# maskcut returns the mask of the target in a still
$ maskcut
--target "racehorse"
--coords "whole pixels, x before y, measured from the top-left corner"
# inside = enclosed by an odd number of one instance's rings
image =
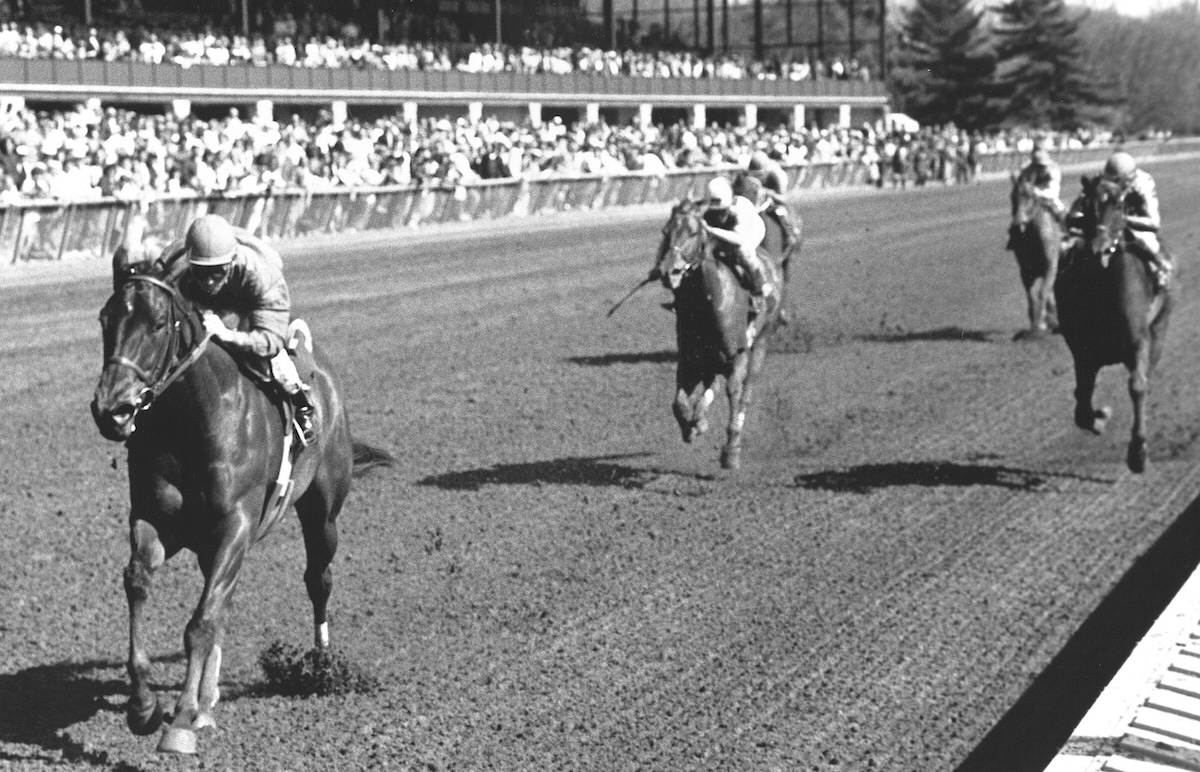
[[[309,341],[295,352],[301,375],[312,385],[316,438],[297,455],[289,450],[293,433],[273,399],[243,371],[232,355],[207,339],[198,309],[179,292],[178,277],[187,260],[130,262],[125,249],[119,249],[113,263],[113,293],[100,313],[105,361],[90,409],[103,437],[127,443],[128,454],[131,557],[123,576],[129,611],[130,644],[127,667],[132,687],[125,711],[129,728],[138,735],[153,734],[164,722],[164,712],[150,685],[150,660],[143,641],[143,616],[154,572],[169,558],[185,548],[195,553],[205,583],[184,635],[187,664],[184,686],[157,749],[166,752],[195,753],[196,729],[214,726],[225,620],[240,571],[251,545],[264,537],[291,503],[299,515],[307,557],[304,579],[312,606],[315,644],[328,648],[327,605],[332,587],[331,563],[339,541],[336,518],[349,491],[356,457],[377,450],[352,440],[338,380],[326,356]]]
[[[1128,389],[1133,404],[1134,418],[1126,464],[1134,473],[1144,472],[1148,457],[1145,402],[1150,378],[1160,358],[1175,295],[1170,288],[1157,292],[1147,263],[1131,252],[1126,242],[1126,226],[1123,189],[1118,185],[1099,176],[1083,178],[1083,203],[1080,220],[1083,241],[1065,256],[1065,264],[1057,282],[1060,329],[1073,356],[1076,378],[1074,419],[1079,427],[1099,435],[1112,412],[1108,407],[1094,408],[1092,402],[1097,373],[1104,365],[1123,364],[1129,372]]]
[[[1029,328],[1017,334],[1018,338],[1042,335],[1056,327],[1056,305],[1054,287],[1061,252],[1064,229],[1059,217],[1046,203],[1035,196],[1032,182],[1013,173],[1012,180],[1011,201],[1014,220],[1021,229],[1014,238],[1013,251],[1017,261],[1028,304]]]
[[[746,412],[752,404],[754,378],[763,366],[771,333],[779,326],[786,284],[779,280],[780,268],[767,259],[781,293],[778,304],[749,325],[750,297],[731,268],[715,256],[712,238],[702,229],[702,209],[700,203],[687,198],[675,206],[664,229],[653,275],[673,292],[679,355],[673,411],[685,442],[689,444],[708,430],[707,412],[714,399],[713,385],[718,375],[724,378],[730,408],[726,442],[721,451],[722,468],[739,469]]]

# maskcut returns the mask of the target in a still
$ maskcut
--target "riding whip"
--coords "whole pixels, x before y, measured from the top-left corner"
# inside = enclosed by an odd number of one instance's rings
[[[637,285],[608,310],[606,317],[611,317],[614,312],[625,302],[645,286],[653,282],[658,280],[659,276],[655,274],[651,274],[647,278]]]

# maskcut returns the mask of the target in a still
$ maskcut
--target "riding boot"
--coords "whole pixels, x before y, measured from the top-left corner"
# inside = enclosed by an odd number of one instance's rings
[[[295,409],[295,422],[303,445],[307,447],[315,437],[314,417],[315,407],[311,399],[310,386],[302,385],[297,391],[290,395]]]
[[[1173,266],[1160,252],[1155,254],[1150,264],[1155,281],[1156,291],[1164,291],[1170,284],[1173,271]]]

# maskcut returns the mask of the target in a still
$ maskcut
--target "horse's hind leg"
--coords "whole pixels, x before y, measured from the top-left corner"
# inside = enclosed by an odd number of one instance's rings
[[[1097,366],[1089,362],[1075,361],[1076,386],[1074,394],[1076,402],[1074,419],[1077,426],[1096,434],[1102,434],[1112,410],[1107,407],[1094,408],[1092,402],[1098,370]]]
[[[131,685],[131,694],[126,707],[127,724],[132,732],[139,735],[148,735],[157,731],[163,722],[163,711],[149,684],[150,660],[144,644],[143,623],[145,609],[153,574],[165,561],[165,550],[154,528],[144,521],[135,519],[131,525],[131,558],[124,572],[124,585],[129,611],[129,647],[127,667]]]
[[[339,539],[336,518],[346,495],[347,484],[337,485],[320,477],[297,499],[295,505],[301,523],[306,552],[306,566],[304,580],[313,611],[314,645],[318,648],[328,648],[330,643],[327,614],[328,603],[332,590],[333,581],[331,565],[337,549]]]

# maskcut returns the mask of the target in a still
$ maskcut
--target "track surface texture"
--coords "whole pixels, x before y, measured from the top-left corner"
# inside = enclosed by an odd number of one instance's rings
[[[647,288],[608,319],[604,312],[649,269],[666,210],[611,212],[282,244],[295,304],[342,370],[356,436],[395,454],[398,464],[358,479],[342,518],[330,623],[335,651],[380,680],[378,692],[298,699],[265,692],[257,657],[276,640],[304,647],[311,637],[299,524],[291,517],[250,553],[228,623],[217,730],[201,734],[199,757],[163,757],[124,728],[126,612],[120,574],[128,558],[125,450],[100,438],[86,409],[101,368],[97,313],[110,288],[103,265],[9,268],[0,274],[0,513],[5,529],[0,545],[0,768],[294,770],[1037,770],[1075,724],[1054,702],[1092,676],[1110,675],[1127,620],[1149,606],[1136,589],[1106,618],[1094,615],[1136,570],[1149,588],[1182,580],[1161,545],[1196,538],[1176,522],[1200,492],[1200,313],[1194,289],[1200,161],[1155,163],[1168,241],[1181,258],[1183,293],[1151,393],[1150,470],[1136,477],[1122,463],[1131,419],[1123,369],[1102,370],[1098,398],[1116,413],[1102,438],[1073,427],[1071,359],[1060,337],[1014,343],[1026,317],[1015,261],[1004,250],[1008,183],[801,198],[808,239],[792,280],[792,323],[775,341],[748,425],[742,471],[722,472],[717,461],[726,407],[720,392],[710,435],[685,447],[673,421],[674,329],[661,287]],[[148,617],[156,687],[172,701],[183,681],[182,634],[201,587],[194,561],[185,552],[157,574]],[[1040,682],[1053,664],[1059,685]]]

